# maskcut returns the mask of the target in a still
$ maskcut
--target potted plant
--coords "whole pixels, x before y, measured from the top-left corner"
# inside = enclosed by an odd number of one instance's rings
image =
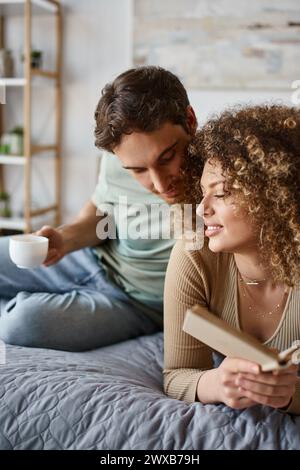
[[[10,203],[10,196],[7,192],[3,191],[1,192],[0,193],[0,217],[11,217],[12,213],[11,214]]]
[[[1,135],[0,143],[1,141],[0,148],[0,153],[3,154],[7,155],[10,154],[10,134],[6,133],[5,133]]]
[[[30,56],[31,66],[31,67],[37,69],[42,68],[42,66],[43,52],[39,50],[33,49],[32,48]],[[24,62],[25,58],[25,56],[23,52],[21,55],[21,61]]]
[[[31,67],[34,68],[38,69],[42,67],[42,59],[43,55],[42,51],[38,50],[32,50],[31,53]]]
[[[10,132],[10,153],[12,154],[19,155],[23,155],[23,150],[24,130],[22,126],[15,126]]]

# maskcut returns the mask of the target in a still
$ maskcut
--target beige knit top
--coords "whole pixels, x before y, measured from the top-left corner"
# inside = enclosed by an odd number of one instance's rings
[[[187,251],[185,241],[178,240],[172,251],[166,274],[165,287],[164,328],[164,384],[165,392],[168,396],[191,403],[197,400],[197,384],[205,370],[213,368],[211,348],[181,330],[186,309],[196,304],[200,304],[236,328],[240,330],[237,297],[237,269],[233,254],[225,253],[214,253],[209,250],[205,242],[203,249],[196,251]],[[300,339],[300,288],[291,288],[289,292],[284,311],[281,320],[273,334],[264,344],[282,351],[291,346],[293,341]],[[293,399],[286,412],[300,414],[300,379],[299,377]]]

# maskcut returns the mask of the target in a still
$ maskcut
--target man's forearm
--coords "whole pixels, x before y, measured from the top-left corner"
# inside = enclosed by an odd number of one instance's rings
[[[63,225],[56,229],[62,234],[64,241],[64,248],[65,254],[75,251],[82,248],[96,246],[105,241],[106,240],[100,240],[97,236],[96,229],[98,223],[104,215],[96,215],[97,207],[89,200],[81,210],[78,215],[72,223]]]

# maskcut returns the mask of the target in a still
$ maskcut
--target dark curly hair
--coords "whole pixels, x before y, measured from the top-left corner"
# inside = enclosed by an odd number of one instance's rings
[[[123,135],[130,134],[135,131],[150,132],[157,130],[167,122],[181,125],[188,133],[187,122],[187,109],[189,102],[186,90],[178,78],[171,72],[156,66],[145,66],[128,70],[117,77],[113,82],[106,85],[103,90],[95,112],[95,143],[96,147],[112,152],[114,148],[120,143]]]
[[[261,261],[264,266],[268,267],[275,282],[282,282],[289,286],[300,286],[300,109],[281,105],[268,104],[259,106],[237,107],[224,112],[218,117],[213,117],[195,136],[189,146],[183,170],[185,191],[184,202],[198,204],[203,196],[200,185],[200,180],[205,162],[217,160],[221,165],[225,183],[225,192],[234,197],[237,207],[245,211],[256,233]]]

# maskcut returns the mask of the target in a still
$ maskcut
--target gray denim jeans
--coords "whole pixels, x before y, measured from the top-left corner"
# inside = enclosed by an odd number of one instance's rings
[[[9,237],[0,237],[0,338],[6,343],[24,346],[48,348],[72,351],[81,351],[97,348],[119,342],[142,335],[155,333],[161,328],[138,307],[137,303],[132,301],[126,293],[107,279],[105,271],[92,249],[86,248],[72,253],[66,256],[58,263],[50,267],[40,267],[33,269],[19,269],[10,261],[8,249]]]

